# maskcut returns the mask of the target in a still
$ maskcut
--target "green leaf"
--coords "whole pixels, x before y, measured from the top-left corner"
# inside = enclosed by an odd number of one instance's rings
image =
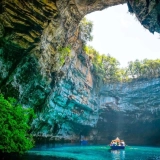
[[[13,98],[4,99],[3,95],[1,93],[0,95],[0,113],[1,111],[0,118],[0,123],[4,125],[1,125],[0,128],[0,150],[3,152],[8,152],[8,153],[12,152],[23,153],[27,150],[31,149],[33,146],[33,140],[31,136],[28,133],[29,126],[28,123],[29,118],[30,118],[34,117],[34,113],[32,109],[26,109],[19,105],[15,99]]]

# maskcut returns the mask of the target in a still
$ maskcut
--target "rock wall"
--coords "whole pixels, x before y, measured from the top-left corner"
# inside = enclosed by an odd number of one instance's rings
[[[120,91],[121,87],[117,87],[117,95],[112,91],[114,95],[105,93],[108,89],[99,92],[94,81],[94,76],[91,72],[92,65],[87,57],[82,51],[82,44],[78,27],[80,20],[87,14],[97,10],[101,10],[105,8],[120,4],[127,3],[130,12],[135,13],[138,19],[144,27],[148,29],[152,32],[160,32],[159,28],[160,2],[156,0],[139,0],[135,1],[131,0],[68,0],[30,0],[26,1],[22,0],[0,0],[0,91],[6,96],[12,96],[18,99],[21,104],[25,107],[33,107],[38,117],[34,121],[32,127],[32,133],[37,137],[47,137],[58,140],[63,138],[67,140],[77,140],[81,134],[88,135],[88,139],[102,139],[103,135],[99,133],[101,126],[110,125],[104,118],[105,114],[100,113],[108,108],[110,115],[113,112],[117,114],[122,112],[124,116],[132,117],[133,120],[138,117],[142,117],[142,122],[156,120],[153,116],[159,115],[155,108],[149,106],[154,103],[148,99],[147,103],[148,107],[144,107],[141,100],[135,97],[131,89],[131,95],[134,99],[126,96],[130,94],[127,90],[126,95],[121,95],[122,91]],[[71,44],[72,49],[71,56],[65,59],[65,63],[61,65],[61,53],[58,48],[66,47]],[[149,93],[155,93],[157,86]],[[160,103],[156,100],[154,100],[155,105]],[[126,104],[121,102],[129,100]],[[142,98],[144,103],[146,102],[143,97]],[[144,111],[149,112],[146,115]],[[136,115],[132,114],[136,111]]]
[[[132,0],[130,0],[127,2],[129,9],[129,10],[131,13],[135,13],[135,14],[137,18],[143,26],[147,29],[152,33],[157,32],[159,33],[160,31],[160,2],[157,0],[134,0],[136,1]]]
[[[107,85],[103,86],[100,92],[100,116],[99,121],[97,126],[99,133],[96,137],[102,137],[98,140],[106,139],[105,140],[113,139],[117,136],[124,138],[130,144],[160,144],[159,138],[160,126],[159,128],[160,119],[159,114],[160,116],[160,104],[159,100],[160,88],[160,78],[152,79],[140,81],[134,81],[129,83],[115,84]]]
[[[66,64],[62,68],[60,73],[64,75],[61,79],[57,79],[53,89],[51,93],[48,97],[48,101],[44,110],[40,112],[38,117],[33,123],[33,132],[35,137],[41,138],[42,135],[47,137],[51,140],[56,139],[54,140],[59,140],[63,139],[68,140],[79,140],[79,136],[85,133],[85,128],[89,129],[89,128],[93,127],[97,124],[98,118],[98,106],[96,100],[96,96],[93,87],[93,80],[90,68],[91,66],[89,58],[86,54],[81,53],[77,55],[73,50],[70,60],[68,57]]]

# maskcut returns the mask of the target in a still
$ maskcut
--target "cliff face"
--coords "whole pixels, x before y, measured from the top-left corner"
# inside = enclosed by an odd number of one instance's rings
[[[158,97],[151,101],[149,93],[156,93],[158,85],[154,88],[148,91],[148,101],[140,93],[146,91],[139,85],[139,91],[128,87],[127,93],[119,84],[113,92],[107,85],[104,90],[98,91],[95,86],[94,79],[91,70],[92,66],[88,57],[82,51],[82,42],[79,34],[78,25],[81,19],[87,14],[97,10],[101,10],[108,7],[120,4],[127,3],[123,0],[111,0],[109,1],[93,0],[35,0],[22,1],[11,0],[0,0],[0,90],[6,96],[15,96],[23,106],[29,107],[33,107],[38,117],[34,121],[32,127],[32,133],[36,136],[46,136],[58,139],[62,138],[69,139],[78,139],[80,134],[89,135],[91,140],[98,136],[101,140],[103,135],[98,134],[102,124],[107,127],[110,123],[105,122],[105,114],[123,113],[122,115],[138,120],[142,119],[141,123],[152,120],[157,121],[153,117],[157,115],[158,120],[158,103]],[[140,0],[136,1],[131,0],[127,1],[130,12],[134,12],[143,26],[153,32],[160,32],[160,2],[156,0]],[[67,47],[68,45],[72,45],[71,56],[65,59],[65,63],[61,65],[61,60],[63,53],[60,52],[59,48]],[[146,82],[154,86],[151,80]],[[124,84],[125,88],[133,84]],[[104,103],[111,103],[111,106]],[[98,128],[95,127],[98,121]],[[105,111],[107,107],[109,112]],[[101,111],[106,112],[101,114]],[[101,119],[104,122],[100,123]],[[145,86],[144,88],[149,88]]]
[[[157,79],[136,81],[131,82],[127,83],[118,84],[110,85],[103,86],[103,87],[100,92],[101,96],[101,106],[105,106],[108,105],[112,107],[116,110],[116,109],[120,111],[125,112],[129,111],[131,112],[137,110],[138,108],[139,112],[141,112],[140,109],[143,110],[145,109],[146,112],[150,112],[153,114],[159,111],[160,107],[160,101],[158,97],[160,92],[160,80],[158,77]],[[147,117],[149,118],[141,116],[138,112],[134,116],[138,118],[141,117],[140,119],[144,121],[147,120],[151,120],[157,117]]]
[[[160,22],[160,4],[158,0],[152,0],[154,1],[148,0],[130,0],[126,3],[128,4],[129,10],[131,13],[135,13],[135,14],[137,18],[143,26],[147,29],[152,33],[157,32],[159,33],[160,31],[160,26],[159,28]]]
[[[43,111],[40,112],[38,117],[33,123],[33,134],[37,137],[41,137],[41,135],[48,137],[52,140],[52,139],[59,140],[63,139],[68,140],[78,140],[81,133],[82,134],[88,134],[85,130],[89,130],[97,124],[98,118],[98,108],[97,104],[96,97],[93,86],[93,79],[90,68],[91,66],[89,59],[85,54],[77,54],[72,50],[71,58],[66,60],[66,65],[63,66],[61,70],[62,77],[56,80],[54,87],[48,98],[46,106]]]
[[[128,143],[137,144],[142,144],[149,143],[147,144],[159,143],[159,134],[160,128],[158,124],[160,123],[160,104],[159,100],[160,84],[160,79],[158,78],[156,79],[139,81],[135,81],[128,83],[109,85],[103,86],[100,92],[100,116],[98,124],[99,136],[103,139],[113,139],[115,135],[125,138]]]

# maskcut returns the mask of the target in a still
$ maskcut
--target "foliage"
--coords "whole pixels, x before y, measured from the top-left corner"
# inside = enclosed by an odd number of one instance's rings
[[[137,60],[129,62],[128,65],[127,70],[129,78],[130,76],[133,79],[146,79],[160,77],[160,59],[153,60],[145,59],[141,61]]]
[[[31,149],[33,146],[33,142],[32,137],[26,132],[29,131],[29,124],[28,126],[29,121],[33,118],[34,114],[33,110],[31,109],[26,109],[21,106],[22,105],[17,104],[16,100],[13,98],[4,99],[3,95],[1,93],[0,96],[0,125],[0,150],[3,152],[9,153],[12,152],[19,153],[23,153],[27,150]]]
[[[81,21],[80,26],[81,38],[84,43],[83,49],[85,53],[89,56],[93,65],[92,72],[93,72],[98,85],[102,83],[111,83],[122,82],[126,82],[134,80],[144,79],[160,77],[160,59],[155,60],[151,60],[145,59],[142,61],[137,60],[129,62],[127,67],[125,68],[119,68],[119,63],[115,58],[110,56],[109,54],[107,55],[103,55],[96,51],[93,47],[85,45],[87,41],[91,41],[93,37],[91,35],[92,30],[93,26],[93,23],[85,18]],[[137,3],[140,1],[136,0],[135,2]],[[130,5],[129,1],[127,5]]]
[[[96,84],[100,85],[100,83],[107,82],[114,82],[121,81],[122,77],[120,76],[122,75],[121,72],[125,72],[118,68],[119,62],[114,58],[109,55],[102,55],[98,52],[92,47],[91,46],[87,46],[85,45],[87,41],[91,41],[93,38],[91,34],[93,26],[93,23],[85,18],[80,22],[80,28],[81,38],[84,44],[83,49],[84,51],[91,59],[93,66],[92,72],[94,73],[96,81],[99,82]],[[123,76],[125,75],[124,73]]]
[[[106,57],[106,55],[102,55],[98,52],[92,47],[90,46],[84,46],[84,51],[91,59],[93,65],[93,69],[92,70],[95,76],[98,83],[102,83],[100,82],[107,83],[126,82],[134,80],[146,79],[160,77],[160,59],[152,60],[145,59],[141,61],[137,60],[129,62],[127,67],[125,68],[119,68],[119,63],[116,59],[112,57],[108,54]]]
[[[113,82],[111,83],[116,82],[121,80],[121,71],[118,67],[119,63],[116,59],[112,57],[108,54],[107,56],[103,54],[104,55],[102,55],[90,46],[85,46],[84,49],[85,53],[90,56],[93,65],[93,69],[92,70],[97,80],[97,82],[101,83],[102,82],[109,82],[107,83]]]
[[[59,47],[58,50],[60,54],[59,55],[59,61],[61,67],[65,62],[66,58],[66,57],[70,56],[71,48],[72,47],[68,46],[66,47]]]
[[[91,34],[93,28],[93,24],[92,21],[90,21],[85,18],[83,18],[80,23],[80,27],[81,39],[85,45],[87,41],[92,41],[93,37]]]

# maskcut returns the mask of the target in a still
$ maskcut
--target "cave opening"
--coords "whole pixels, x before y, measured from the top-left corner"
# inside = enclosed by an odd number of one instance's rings
[[[134,61],[137,59],[142,60],[146,58],[149,59],[157,59],[159,58],[158,54],[160,49],[159,42],[159,33],[155,32],[153,34],[147,29],[142,26],[138,20],[136,16],[128,11],[129,10],[127,4],[122,4],[124,5],[119,5],[112,7],[110,7],[104,10],[100,11],[96,11],[91,13],[87,15],[86,16],[87,19],[93,22],[93,30],[92,34],[94,39],[90,42],[88,42],[88,45],[90,45],[102,54],[106,54],[105,55],[109,54],[117,59],[120,63],[122,67],[126,67],[129,61]]]
[[[128,66],[129,62],[133,62],[137,60],[142,61],[147,59],[152,61],[160,59],[159,52],[160,48],[159,43],[159,33],[156,32],[153,34],[147,29],[142,26],[134,14],[129,14],[127,4],[111,7],[102,11],[98,11],[91,13],[86,16],[87,19],[93,22],[93,31],[92,33],[93,37],[93,41],[86,43],[91,46],[101,54],[109,55],[117,59],[120,63],[120,68],[124,68]],[[104,112],[101,116],[104,121],[99,121],[98,124],[99,133],[101,133],[102,139],[107,139],[108,141],[110,137],[115,138],[120,136],[127,139],[130,144],[159,144],[159,141],[157,141],[157,137],[160,130],[160,127],[156,128],[155,124],[159,123],[159,118],[156,119],[152,118],[156,115],[148,113],[149,112],[145,113],[148,106],[152,108],[152,104],[149,106],[145,102],[139,106],[143,108],[140,108],[144,111],[139,119],[143,119],[151,117],[147,120],[142,120],[139,124],[135,121],[138,119],[138,112],[130,113],[126,116],[123,112],[121,113],[108,113],[108,111]],[[148,93],[150,89],[146,87],[147,89],[141,93],[141,97],[145,101],[144,99],[149,99],[149,98],[145,97],[145,92]],[[135,102],[132,101],[130,104],[136,106],[138,103],[139,99],[134,97],[135,98]],[[157,76],[150,77],[150,80],[156,78],[160,77],[158,74]],[[138,79],[143,82],[144,79],[149,79],[146,76],[145,78]],[[150,92],[150,98],[152,99],[154,93]],[[142,139],[142,135],[145,130],[146,133]],[[159,104],[153,106],[154,107],[158,108]],[[122,101],[119,106],[117,107],[122,107]],[[114,121],[112,117],[116,117]],[[105,96],[111,96],[110,94]],[[108,135],[107,132],[111,132]],[[151,67],[154,65],[152,63]],[[121,101],[121,96],[119,100]],[[154,119],[153,121],[149,119]],[[114,98],[116,98],[116,94]]]

